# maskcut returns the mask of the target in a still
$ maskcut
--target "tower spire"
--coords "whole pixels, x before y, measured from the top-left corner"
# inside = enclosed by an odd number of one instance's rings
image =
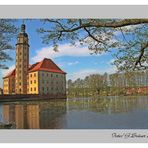
[[[25,27],[26,29],[25,24],[25,20],[24,19],[22,20],[21,31],[23,33],[25,33]]]
[[[23,24],[25,24],[25,20],[23,18],[22,23]]]

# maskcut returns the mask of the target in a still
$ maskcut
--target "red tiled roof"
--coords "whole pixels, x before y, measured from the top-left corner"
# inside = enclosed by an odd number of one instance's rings
[[[29,68],[29,72],[38,71],[46,71],[58,73],[67,74],[59,68],[51,59],[44,58],[41,62],[36,63]]]
[[[7,78],[13,76],[15,76],[15,69],[14,69],[5,76],[2,78]]]
[[[33,69],[39,62],[36,63],[31,65],[29,65],[29,70]]]
[[[58,73],[67,74],[63,71],[50,59],[44,58],[46,59],[44,59],[40,62],[34,63],[36,64],[29,65],[29,72],[38,71],[46,71]],[[2,78],[9,78],[7,77],[15,76],[15,71],[17,70],[14,69],[5,76]]]

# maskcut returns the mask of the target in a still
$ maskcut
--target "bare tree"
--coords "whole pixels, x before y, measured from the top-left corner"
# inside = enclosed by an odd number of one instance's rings
[[[17,29],[14,24],[13,25],[14,20],[6,19],[0,19],[0,69],[4,69],[8,68],[5,64],[6,61],[8,60],[12,60],[12,56],[11,58],[8,52],[10,50],[14,49],[14,48],[11,43],[11,38],[12,40],[13,36],[14,38],[17,32]]]

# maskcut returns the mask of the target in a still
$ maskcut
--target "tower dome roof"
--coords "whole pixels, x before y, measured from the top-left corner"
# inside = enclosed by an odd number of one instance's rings
[[[21,27],[21,32],[24,33],[25,33],[25,28],[26,28],[25,24],[22,24]]]
[[[22,37],[23,36],[28,37],[27,33],[25,32],[26,26],[24,23],[21,25],[20,32],[18,35],[18,37]]]

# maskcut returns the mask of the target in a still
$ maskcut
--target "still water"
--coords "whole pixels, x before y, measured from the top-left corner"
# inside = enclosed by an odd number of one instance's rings
[[[148,96],[139,96],[133,97],[135,96],[129,97],[125,96],[123,97],[113,97],[91,98],[76,98],[64,100],[41,101],[35,102],[32,101],[28,102],[2,103],[0,105],[0,122],[10,123],[15,123],[17,129],[148,129]]]

